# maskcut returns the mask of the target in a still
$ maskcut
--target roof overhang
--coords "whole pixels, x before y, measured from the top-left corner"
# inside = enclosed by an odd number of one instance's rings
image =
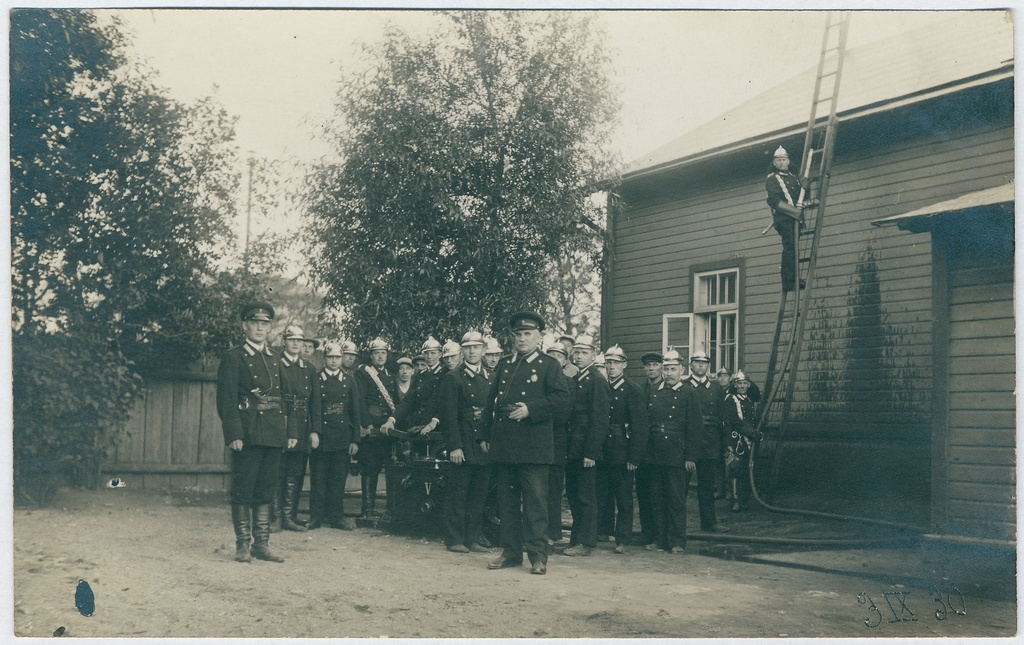
[[[1011,63],[1000,68],[939,86],[878,102],[837,113],[836,117],[839,122],[848,122],[874,114],[925,101],[974,87],[1014,78],[1014,69]],[[628,181],[703,161],[707,159],[762,146],[789,137],[805,133],[807,129],[807,121],[801,121],[792,125],[709,149],[677,159],[650,166],[624,171],[621,176],[621,181]],[[822,124],[828,117],[822,117],[816,121]]]
[[[882,226],[895,223],[901,231],[922,232],[931,229],[932,220],[939,216],[960,216],[983,209],[987,211],[1000,210],[1010,215],[1014,212],[1014,198],[1015,182],[1011,182],[987,189],[968,193],[952,199],[927,206],[905,213],[891,216],[872,221],[873,226]]]

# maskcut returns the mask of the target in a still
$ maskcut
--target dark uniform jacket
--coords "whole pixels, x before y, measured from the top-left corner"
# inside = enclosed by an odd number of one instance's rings
[[[553,419],[557,411],[568,406],[568,393],[558,360],[535,351],[524,357],[515,355],[501,359],[496,368],[496,380],[492,383],[484,413],[481,440],[490,442],[490,458],[494,462],[555,465],[553,431]],[[525,420],[515,421],[508,418],[509,413],[517,402],[526,403],[530,414]]]
[[[775,216],[778,203],[783,202],[790,203],[786,196],[786,191],[784,191],[777,178],[781,178],[787,189],[792,200],[792,205],[796,205],[800,197],[800,193],[802,184],[800,178],[788,171],[784,173],[775,171],[767,175],[766,184],[767,202],[772,211]],[[778,215],[789,218],[788,215],[780,214]]]
[[[663,380],[659,380],[656,384],[652,385],[649,379],[645,378],[640,386],[644,397],[645,401],[649,399],[651,391],[659,387]]]
[[[396,421],[396,427],[403,430],[410,427],[426,425],[434,418],[441,419],[438,415],[436,397],[438,387],[444,374],[444,367],[440,363],[433,368],[413,375],[409,392],[402,399],[393,415]]]
[[[690,428],[702,426],[700,406],[693,389],[681,382],[670,388],[663,381],[656,389],[652,389],[648,401],[647,407],[650,432],[644,462],[651,464],[675,467],[683,467],[688,459],[685,452],[688,432]]]
[[[217,394],[217,410],[222,422],[225,445],[241,439],[244,445],[256,445],[285,448],[289,438],[297,438],[288,425],[283,403],[281,385],[281,370],[279,357],[267,347],[260,352],[247,342],[240,346],[230,349],[222,355],[218,371]]]
[[[623,465],[627,462],[637,465],[641,463],[647,448],[649,432],[646,403],[641,387],[625,377],[621,377],[610,384],[610,392],[609,427],[602,451],[604,463]]]
[[[443,433],[445,449],[450,453],[457,449],[463,450],[466,464],[484,464],[490,462],[479,445],[484,409],[491,385],[481,369],[473,370],[466,363],[440,377],[437,395],[437,406],[438,416]]]
[[[576,390],[573,379],[565,375],[564,368],[561,372],[568,394],[568,401],[565,407],[554,411],[553,419],[553,433],[555,457],[555,465],[563,467],[568,456],[568,426],[574,405]]]
[[[724,419],[727,429],[730,433],[730,445],[734,445],[736,441],[731,438],[731,431],[751,439],[755,433],[754,419],[755,409],[754,403],[749,396],[732,393],[726,396],[724,407]]]
[[[687,439],[687,459],[694,461],[700,459],[717,459],[721,457],[724,444],[724,405],[725,391],[717,382],[707,377],[703,382],[697,381],[695,377],[691,376],[683,381],[684,386],[692,390],[699,401],[703,424],[690,429]]]
[[[298,442],[294,449],[298,451],[308,451],[310,447],[310,434],[319,431],[321,424],[321,405],[318,375],[312,365],[299,358],[292,363],[286,354],[281,357],[284,398],[290,433],[294,432],[298,437]]]
[[[581,461],[584,457],[596,460],[602,459],[602,446],[608,432],[610,390],[606,379],[592,364],[570,379],[574,386],[574,397],[568,427],[568,459],[570,463]]]
[[[395,387],[392,377],[385,368],[379,370],[369,365],[362,365],[356,371],[356,379],[358,390],[362,397],[360,415],[363,425],[371,425],[378,430],[394,412]],[[387,394],[386,398],[371,375],[376,375]]]
[[[350,444],[359,442],[361,422],[361,413],[357,387],[354,377],[341,370],[336,374],[332,375],[325,369],[318,374],[318,384],[322,422],[319,430],[320,440],[319,449],[328,452],[348,450]]]

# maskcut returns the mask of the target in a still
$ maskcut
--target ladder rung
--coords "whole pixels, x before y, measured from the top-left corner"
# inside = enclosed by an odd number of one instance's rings
[[[814,235],[815,233],[815,229],[811,228],[809,229],[804,229],[799,232],[800,236],[805,236]]]
[[[799,261],[801,263],[805,263],[810,262],[810,258],[800,258]]]

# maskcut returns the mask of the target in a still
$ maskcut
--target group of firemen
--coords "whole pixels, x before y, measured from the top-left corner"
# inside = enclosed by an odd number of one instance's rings
[[[443,509],[445,544],[454,553],[487,552],[499,545],[502,555],[487,566],[497,569],[522,565],[524,547],[534,574],[545,574],[549,553],[588,557],[599,541],[615,539],[614,553],[625,553],[632,539],[634,487],[644,548],[682,554],[686,544],[686,499],[691,477],[696,476],[701,531],[724,531],[715,514],[715,498],[728,496],[735,512],[744,509],[750,497],[745,464],[754,434],[754,393],[744,372],[722,370],[712,379],[708,355],[698,351],[685,358],[672,348],[663,355],[653,351],[640,357],[646,377],[641,385],[623,376],[629,358],[617,344],[601,353],[590,336],[562,336],[542,347],[546,321],[533,311],[511,316],[512,351],[505,351],[495,338],[470,329],[456,342],[426,338],[417,357],[391,358],[389,344],[378,337],[367,345],[368,363],[358,364],[360,351],[352,341],[319,342],[292,324],[284,330],[281,351],[271,350],[267,339],[276,314],[269,303],[255,301],[240,311],[245,342],[223,354],[218,375],[217,403],[232,461],[231,509],[236,539],[236,561],[284,561],[268,549],[272,530],[308,531],[325,525],[348,531],[356,527],[344,510],[345,483],[350,472],[361,477],[361,517],[376,517],[377,482],[394,442],[423,438],[441,441],[447,460]],[[482,532],[488,492],[497,497],[501,529],[500,545],[490,544]],[[308,462],[310,475],[310,520],[304,523],[296,513]],[[573,515],[568,542],[561,534],[563,492]]]

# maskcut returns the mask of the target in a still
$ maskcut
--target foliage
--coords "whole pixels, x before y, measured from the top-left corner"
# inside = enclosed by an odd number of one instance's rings
[[[141,393],[142,381],[125,357],[107,340],[94,336],[43,333],[34,335],[16,334],[13,338],[13,442],[15,490],[20,501],[40,505],[48,503],[57,484],[66,481],[78,483],[96,481],[101,459],[116,437],[113,429],[125,421],[134,402]]]
[[[124,54],[125,38],[114,25],[102,27],[88,10],[19,9],[11,11],[11,168],[12,326],[14,334],[15,471],[22,474],[46,464],[98,460],[110,429],[124,420],[140,392],[137,370],[183,366],[207,351],[222,348],[237,336],[237,303],[256,289],[241,285],[236,275],[212,267],[230,245],[228,221],[233,217],[238,175],[234,170],[233,120],[209,98],[186,106],[167,98],[155,84],[153,72],[130,62]]]
[[[12,12],[11,113],[12,143],[12,300],[15,328],[22,333],[71,332],[85,320],[110,327],[125,354],[139,364],[192,360],[210,343],[207,321],[225,309],[209,288],[219,279],[211,273],[210,264],[227,242],[238,175],[230,170],[234,156],[232,119],[208,98],[186,107],[160,94],[149,71],[130,64],[122,54],[123,38],[114,28],[101,29],[88,11],[18,10]]]
[[[335,125],[329,132],[341,162],[322,162],[308,174],[304,202],[314,229],[313,276],[325,289],[325,308],[343,311],[338,325],[364,342],[379,334],[401,347],[415,347],[429,334],[455,338],[470,326],[503,330],[508,316],[519,309],[542,309],[548,299],[547,282],[552,262],[591,247],[600,228],[591,221],[590,195],[597,181],[610,175],[611,159],[604,149],[618,107],[611,98],[601,36],[587,15],[564,12],[486,12],[446,13],[442,30],[422,42],[394,29],[366,53],[374,63],[366,73],[350,75],[341,85]]]

